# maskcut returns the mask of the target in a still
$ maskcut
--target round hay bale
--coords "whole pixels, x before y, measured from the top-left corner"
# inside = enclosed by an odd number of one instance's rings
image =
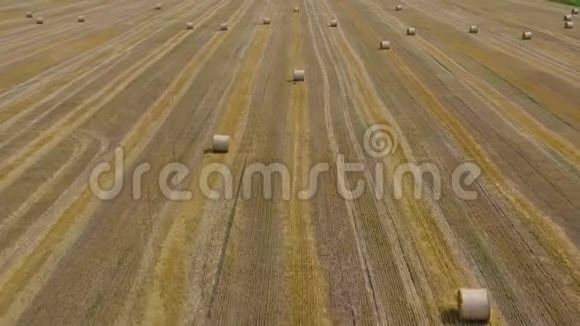
[[[193,30],[194,28],[194,24],[191,22],[187,22],[186,25],[186,29],[189,30]]]
[[[490,301],[487,289],[472,289],[460,288],[457,292],[458,310],[460,318],[469,321],[487,321],[490,319],[491,309]]]
[[[295,69],[293,75],[293,80],[296,82],[300,81],[304,81],[305,79],[305,71],[303,70],[299,70]]]
[[[81,16],[83,15],[79,16],[78,15],[77,21],[80,23],[84,23],[86,21],[85,16]]]
[[[400,5],[396,5],[395,10],[398,11],[402,11],[403,9],[403,5],[399,4]]]
[[[523,32],[522,35],[522,40],[531,40],[533,35],[532,32],[526,31],[528,32]]]
[[[268,17],[264,17],[266,18],[263,18],[263,24],[266,25],[270,25],[271,21],[272,20]]]
[[[478,26],[474,25],[470,25],[472,26],[469,26],[469,33],[474,33],[474,34],[478,33]]]
[[[579,15],[579,9],[575,8],[572,8],[571,10],[571,14],[577,15],[578,13]]]
[[[27,11],[26,14],[26,18],[33,18],[33,13],[31,11]]]
[[[390,48],[390,42],[385,40],[381,40],[379,44],[379,48],[385,50],[389,50]]]
[[[300,8],[297,6],[296,5],[293,9],[294,14],[295,13],[299,13],[300,12]]]
[[[563,26],[567,29],[572,29],[574,27],[574,23],[569,21],[567,22],[565,22],[565,26]]]
[[[567,14],[563,16],[563,20],[566,21],[572,21],[572,16],[571,14]]]
[[[415,28],[411,27],[410,26],[407,30],[407,35],[412,36],[416,35],[416,31]]]
[[[44,19],[41,17],[37,17],[36,20],[36,24],[44,24]]]
[[[162,4],[161,3],[157,3],[155,6],[155,10],[161,10],[162,8]]]
[[[224,23],[220,24],[220,30],[223,31],[227,31],[228,29],[228,25],[227,23]]]
[[[220,153],[227,153],[229,149],[230,139],[230,137],[226,135],[214,135],[213,140],[212,148],[213,152]]]
[[[336,19],[332,19],[330,22],[330,27],[337,27],[338,25],[338,21]]]

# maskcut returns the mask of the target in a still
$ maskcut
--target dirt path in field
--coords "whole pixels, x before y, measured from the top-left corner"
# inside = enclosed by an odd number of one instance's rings
[[[150,1],[30,1],[0,1],[0,325],[41,325],[109,324],[184,325],[245,324],[276,325],[382,324],[405,325],[460,324],[454,292],[460,287],[485,287],[491,292],[492,310],[491,324],[578,324],[580,300],[580,95],[580,29],[564,30],[562,17],[570,7],[543,1],[404,0],[404,11],[393,10],[398,1],[283,0],[167,0],[158,11]],[[384,127],[395,147],[383,155],[371,155],[364,134],[375,125]],[[475,181],[455,179],[477,195],[473,199],[462,198],[453,182],[457,169],[469,162],[482,172]],[[96,181],[108,188],[123,183],[118,194],[107,200],[96,197],[89,182],[96,167],[106,171]],[[210,151],[214,134],[231,135],[230,152],[221,154]],[[415,176],[401,167],[429,167],[437,173]],[[44,26],[24,17],[28,9],[46,19]],[[305,69],[305,82],[293,82],[293,69]],[[343,163],[358,163],[358,172],[342,174]],[[174,191],[185,191],[183,198],[169,198],[163,181]],[[364,189],[356,198],[346,198],[345,189]],[[187,171],[162,175],[169,164]],[[522,30],[535,32],[532,41],[520,40]],[[391,50],[378,49],[379,40],[390,40]],[[471,23],[480,26],[479,34],[466,33]],[[404,35],[409,26],[417,28],[417,36]],[[88,17],[85,25],[75,22],[79,14]],[[329,27],[330,19],[338,19],[338,27]],[[228,23],[228,31],[219,30],[220,23]]]

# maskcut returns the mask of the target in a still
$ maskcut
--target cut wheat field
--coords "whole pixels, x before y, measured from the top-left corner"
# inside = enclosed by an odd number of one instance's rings
[[[490,314],[483,322],[496,325],[580,325],[580,17],[570,5],[540,0],[150,0],[0,0],[0,325],[451,325],[468,323],[458,307],[457,289],[486,289]]]

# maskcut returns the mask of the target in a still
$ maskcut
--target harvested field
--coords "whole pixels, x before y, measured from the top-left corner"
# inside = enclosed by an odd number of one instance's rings
[[[580,28],[565,28],[564,20],[579,21],[569,5],[540,0],[189,0],[144,1],[0,0],[0,325],[214,325],[218,324],[303,325],[416,325],[463,324],[457,309],[457,289],[488,289],[483,298],[491,303],[490,325],[580,325]],[[486,305],[478,306],[476,316],[486,316]],[[523,41],[524,31],[534,36]]]

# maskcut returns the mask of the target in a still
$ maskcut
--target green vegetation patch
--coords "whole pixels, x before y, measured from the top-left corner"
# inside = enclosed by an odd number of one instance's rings
[[[553,1],[565,4],[571,5],[580,6],[580,0],[551,0]]]

